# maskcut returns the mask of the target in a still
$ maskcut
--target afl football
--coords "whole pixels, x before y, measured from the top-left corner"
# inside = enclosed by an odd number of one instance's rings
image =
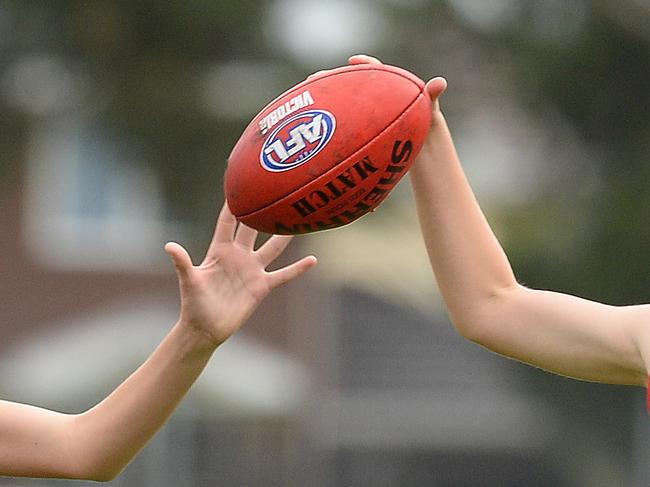
[[[285,92],[266,106],[248,125],[230,154],[224,181],[226,199],[231,210],[239,221],[262,232],[280,234],[301,234],[340,227],[354,221],[377,207],[387,196],[408,170],[424,141],[431,121],[431,100],[424,90],[424,82],[409,72],[389,65],[361,64],[341,67],[316,74]]]

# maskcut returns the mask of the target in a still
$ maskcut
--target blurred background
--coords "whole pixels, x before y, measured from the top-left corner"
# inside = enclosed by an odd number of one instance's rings
[[[158,1],[0,0],[0,397],[70,412],[84,410],[103,398],[145,359],[178,318],[176,279],[162,247],[167,240],[180,240],[198,260],[207,246],[222,199],[223,174],[229,151],[250,119],[272,98],[314,71],[344,64],[350,54],[364,52],[427,78],[442,74],[451,84],[442,104],[473,187],[521,282],[617,304],[650,302],[650,83],[650,2],[646,0],[173,0]],[[175,415],[137,459],[110,486],[199,486],[646,486],[650,477],[650,434],[642,389],[590,384],[557,377],[505,359],[461,339],[450,326],[435,285],[420,236],[407,177],[378,211],[345,228],[295,239],[288,258],[315,253],[321,262],[311,274],[273,294],[239,334],[225,344]],[[0,479],[0,486],[85,485],[66,481]]]

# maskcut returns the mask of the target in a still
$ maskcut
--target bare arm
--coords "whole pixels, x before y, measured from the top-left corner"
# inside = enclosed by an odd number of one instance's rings
[[[507,257],[482,212],[465,176],[444,117],[439,108],[438,99],[448,86],[443,78],[434,78],[426,85],[433,102],[433,120],[428,138],[410,172],[422,232],[431,264],[452,321],[461,334],[500,354],[564,375],[587,380],[615,383],[646,385],[648,378],[646,362],[650,357],[650,306],[614,307],[556,292],[532,290],[518,284]],[[368,56],[353,56],[350,63],[380,62]]]
[[[505,254],[482,212],[464,174],[445,120],[438,107],[437,98],[446,88],[446,82],[438,77],[428,83],[427,88],[434,101],[434,116],[428,140],[411,170],[411,178],[420,222],[430,261],[452,320],[462,334],[496,352],[560,374],[586,380],[643,385],[647,384],[647,374],[642,345],[647,342],[645,335],[650,321],[649,306],[621,307],[610,306],[560,293],[528,289],[518,284]]]
[[[274,236],[258,249],[253,250],[257,232],[238,223],[225,205],[220,215],[212,242],[201,265],[194,267],[187,253],[179,244],[170,243],[165,247],[175,263],[181,290],[181,311],[179,321],[145,363],[103,401],[83,414],[68,415],[10,402],[0,402],[0,475],[73,478],[108,480],[116,476],[143,447],[167,419],[205,367],[215,349],[238,329],[272,289],[301,275],[316,264],[315,257],[307,257],[278,271],[266,272],[265,268],[283,252],[291,238]]]

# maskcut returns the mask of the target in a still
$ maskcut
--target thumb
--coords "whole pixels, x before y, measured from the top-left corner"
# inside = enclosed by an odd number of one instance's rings
[[[380,60],[374,57],[368,55],[362,54],[356,54],[358,55],[353,55],[348,58],[348,62],[350,65],[371,64],[375,64],[377,65],[382,64]]]
[[[439,109],[439,97],[446,91],[448,84],[446,79],[442,77],[435,77],[427,82],[425,88],[432,101],[434,109]]]
[[[179,244],[174,242],[168,242],[164,248],[165,252],[170,256],[175,267],[179,280],[184,281],[189,277],[190,270],[193,266],[191,259],[186,249]]]

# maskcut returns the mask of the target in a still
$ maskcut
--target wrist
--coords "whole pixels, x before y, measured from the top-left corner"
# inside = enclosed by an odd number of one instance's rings
[[[195,351],[203,353],[213,353],[222,342],[215,337],[196,323],[181,317],[175,327],[184,338],[184,342]]]

